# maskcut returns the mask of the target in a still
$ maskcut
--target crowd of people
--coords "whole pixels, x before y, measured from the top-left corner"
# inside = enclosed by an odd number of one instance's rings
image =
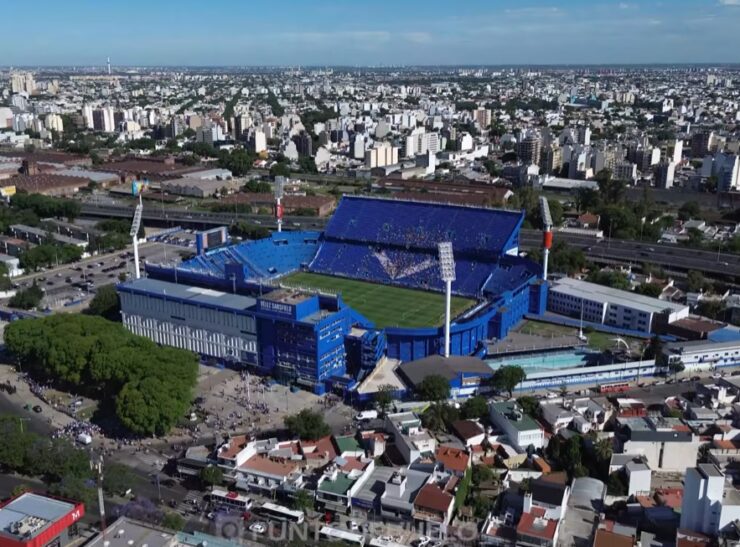
[[[53,434],[53,438],[68,438],[72,440],[77,440],[82,435],[87,435],[93,438],[100,435],[102,432],[100,427],[88,421],[73,421],[56,430]]]

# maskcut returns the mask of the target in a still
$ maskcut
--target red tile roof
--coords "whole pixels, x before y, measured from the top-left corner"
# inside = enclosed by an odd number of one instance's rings
[[[445,469],[460,472],[465,472],[470,461],[470,455],[463,450],[448,446],[439,446],[435,453],[435,459],[443,465]]]
[[[535,537],[544,539],[553,540],[557,529],[557,521],[545,518],[545,510],[539,507],[533,507],[531,511],[527,513],[523,513],[517,527],[517,534],[525,535],[531,537]]]
[[[414,502],[414,507],[421,509],[430,509],[436,512],[445,513],[449,510],[450,506],[454,501],[454,497],[450,494],[444,491],[434,484],[426,484],[418,493]]]

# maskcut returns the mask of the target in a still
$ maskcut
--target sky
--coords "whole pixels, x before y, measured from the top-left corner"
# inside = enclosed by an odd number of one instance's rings
[[[113,65],[339,65],[362,66],[487,64],[725,63],[740,62],[740,0],[362,0],[5,0],[2,4],[3,29],[0,33],[0,65],[103,65],[109,55]]]

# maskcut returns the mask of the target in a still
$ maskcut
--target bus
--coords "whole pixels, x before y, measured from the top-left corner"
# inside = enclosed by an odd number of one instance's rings
[[[346,543],[352,545],[358,545],[364,547],[365,543],[364,537],[360,534],[354,533],[352,532],[334,528],[327,526],[323,526],[319,531],[320,538],[329,541]]]
[[[601,384],[599,387],[599,392],[603,394],[610,393],[621,393],[629,390],[631,386],[630,386],[629,382],[623,381],[619,381],[617,382],[613,382]]]
[[[253,502],[251,499],[236,492],[226,490],[218,488],[213,488],[209,496],[209,501],[214,509],[218,509],[237,510],[242,512],[247,511],[252,508]]]
[[[292,523],[301,524],[305,521],[305,513],[302,511],[288,509],[286,507],[271,503],[265,503],[260,507],[254,510],[255,513],[269,519]]]

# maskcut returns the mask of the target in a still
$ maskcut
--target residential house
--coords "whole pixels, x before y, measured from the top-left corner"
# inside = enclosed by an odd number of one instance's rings
[[[403,413],[387,414],[385,421],[385,430],[394,435],[394,443],[404,461],[408,464],[415,462],[423,456],[432,456],[436,448],[436,440],[422,427],[420,418],[412,412],[401,412]]]
[[[535,449],[543,448],[544,444],[544,432],[534,419],[524,413],[523,411],[515,401],[506,401],[502,402],[492,402],[489,406],[490,417],[493,424],[506,434],[511,444],[520,452],[524,452],[531,446]]]

